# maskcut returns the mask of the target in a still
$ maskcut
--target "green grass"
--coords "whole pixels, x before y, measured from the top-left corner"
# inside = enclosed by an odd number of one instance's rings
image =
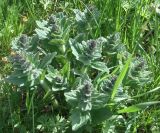
[[[48,16],[54,12],[63,11],[70,15],[73,15],[72,9],[76,8],[80,9],[89,8],[89,5],[93,5],[97,7],[100,12],[100,19],[96,22],[97,30],[92,33],[94,38],[101,36],[105,37],[111,34],[118,32],[121,34],[121,40],[124,44],[129,52],[134,52],[133,55],[136,56],[142,55],[146,60],[150,70],[153,74],[153,81],[142,88],[133,87],[125,90],[132,96],[136,96],[143,93],[147,93],[145,96],[135,98],[134,104],[139,103],[155,101],[160,101],[160,95],[157,90],[157,92],[150,93],[148,94],[147,92],[155,88],[160,86],[160,17],[160,13],[156,12],[154,4],[157,5],[155,0],[101,0],[103,1],[95,0],[71,0],[59,1],[51,2],[47,7],[38,0],[5,0],[0,2],[0,108],[0,132],[8,132],[6,133],[15,132],[23,132],[30,129],[29,133],[30,132],[35,132],[35,124],[34,119],[37,118],[40,113],[38,110],[44,105],[48,106],[50,99],[52,99],[52,96],[47,97],[46,101],[40,102],[40,98],[37,92],[32,92],[34,91],[27,92],[24,90],[20,90],[14,86],[4,83],[1,79],[7,75],[10,71],[12,66],[8,63],[1,59],[11,54],[10,44],[12,39],[17,36],[23,33],[29,35],[33,34],[36,25],[35,21],[42,19],[47,19]],[[128,123],[132,125],[130,132],[136,133],[136,132],[140,133],[143,132],[148,133],[152,132],[153,133],[160,132],[160,112],[158,105],[154,105],[151,109],[147,107],[139,113],[132,113],[126,114],[130,121]],[[30,111],[27,114],[28,107]],[[126,75],[123,75],[124,80]],[[92,17],[95,16],[91,13]],[[38,97],[34,97],[35,94]],[[126,69],[125,73],[128,71]],[[53,109],[53,103],[52,106]]]

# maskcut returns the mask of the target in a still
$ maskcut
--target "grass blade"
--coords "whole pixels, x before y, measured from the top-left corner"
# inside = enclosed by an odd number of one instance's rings
[[[113,100],[116,94],[118,88],[122,82],[126,74],[132,59],[132,55],[131,58],[130,56],[126,63],[121,72],[117,79],[113,88],[113,93],[112,91],[111,99]]]
[[[151,102],[147,102],[141,103],[134,105],[128,107],[120,110],[119,109],[118,113],[127,113],[136,112],[141,110],[151,105],[160,104],[160,101],[155,101]]]

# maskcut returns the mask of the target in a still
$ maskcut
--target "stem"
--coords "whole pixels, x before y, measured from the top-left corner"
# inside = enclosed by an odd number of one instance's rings
[[[9,93],[8,95],[8,100],[9,108],[11,116],[12,129],[13,133],[14,131],[13,120],[12,115],[12,111],[10,98]]]
[[[31,99],[32,109],[32,127],[33,133],[35,133],[35,125],[34,112],[34,104],[33,99],[34,101],[35,89],[34,91]]]

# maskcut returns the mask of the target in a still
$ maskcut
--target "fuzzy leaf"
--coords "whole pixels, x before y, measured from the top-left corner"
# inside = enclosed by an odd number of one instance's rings
[[[71,112],[71,118],[70,116],[72,123],[72,130],[75,131],[82,127],[82,126],[86,125],[90,118],[90,114],[88,112],[84,112],[82,113],[77,109],[73,110]]]
[[[92,94],[92,101],[93,109],[98,109],[104,107],[105,105],[108,101],[110,97],[108,94],[97,93],[93,93],[95,94]]]
[[[24,86],[27,82],[27,77],[26,76],[24,77],[19,78],[17,77],[11,76],[5,79],[7,82],[8,82],[18,86]]]
[[[47,37],[48,32],[45,31],[41,29],[35,29],[36,32],[40,40],[41,39],[46,39]]]
[[[84,21],[86,18],[84,12],[81,12],[81,11],[77,9],[73,9],[74,14],[75,12],[76,18],[75,16],[76,21],[80,22],[78,21]]]
[[[100,71],[109,73],[109,70],[104,62],[96,61],[95,61],[91,63],[91,67]]]
[[[94,109],[91,111],[92,123],[96,125],[97,124],[99,124],[107,119],[112,116],[113,113],[111,112],[109,108],[105,107],[98,109]]]
[[[53,59],[57,53],[55,52],[51,53],[48,53],[42,60],[39,66],[39,68],[44,68],[51,63]]]
[[[78,101],[77,96],[75,91],[71,90],[71,91],[64,94],[67,102],[72,106],[73,106],[73,107],[77,105]]]

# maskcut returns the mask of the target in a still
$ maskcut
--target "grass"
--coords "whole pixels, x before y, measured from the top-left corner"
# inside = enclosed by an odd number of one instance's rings
[[[126,46],[127,50],[131,52],[135,51],[134,54],[136,56],[142,55],[146,59],[150,69],[153,74],[153,81],[148,85],[143,88],[129,88],[128,92],[131,96],[135,96],[140,94],[145,93],[155,88],[160,86],[160,15],[156,10],[158,1],[150,0],[105,0],[101,1],[97,0],[80,0],[51,1],[48,5],[42,0],[5,0],[0,2],[0,63],[0,80],[9,73],[11,69],[11,64],[4,60],[6,56],[10,55],[11,52],[10,47],[11,40],[15,37],[23,33],[30,35],[34,33],[34,29],[36,25],[35,21],[40,19],[47,18],[50,14],[60,10],[60,11],[64,11],[71,15],[73,14],[72,9],[76,8],[83,9],[92,5],[96,6],[100,12],[100,19],[96,22],[97,26],[97,30],[93,34],[94,38],[101,36],[105,37],[111,34],[118,32],[121,34],[121,40],[124,44]],[[28,97],[25,96],[26,91],[16,89],[15,86],[10,85],[1,81],[0,86],[0,132],[23,132],[27,130],[32,129],[28,132],[35,132],[35,119],[41,113],[37,110],[43,105],[49,106],[49,101],[51,97],[42,103],[39,102],[38,96],[33,98],[33,91],[29,92]],[[129,123],[133,125],[130,132],[139,132],[150,133],[148,132],[156,133],[160,132],[160,110],[156,105],[151,108],[145,108],[141,113],[137,113],[129,114],[130,119]],[[147,102],[154,101],[159,101],[159,93],[154,92],[141,97],[136,99],[135,103],[141,103],[145,101]],[[26,106],[32,110],[28,113],[26,113]],[[92,14],[93,18],[95,16]],[[36,109],[33,107],[36,106]],[[37,96],[36,92],[34,92]]]

